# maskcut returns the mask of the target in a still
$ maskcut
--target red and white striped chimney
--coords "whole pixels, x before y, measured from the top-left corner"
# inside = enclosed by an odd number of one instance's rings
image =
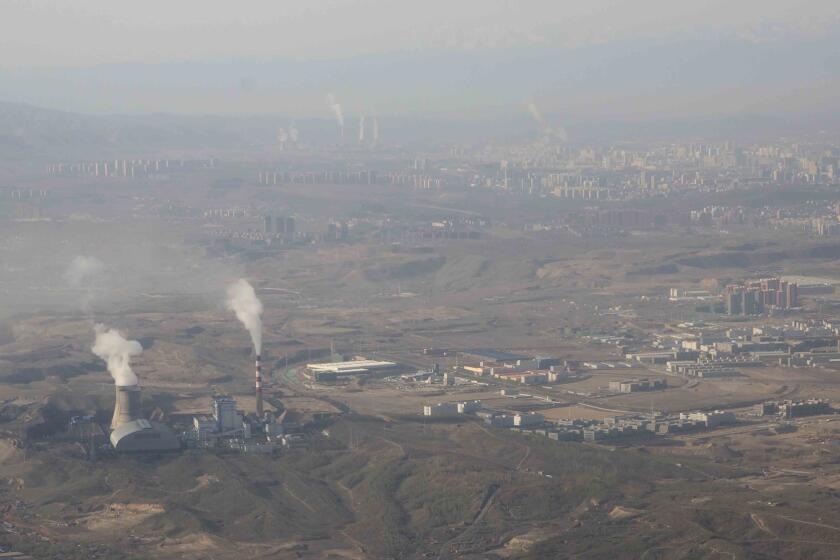
[[[261,368],[261,359],[260,355],[257,355],[255,365],[255,382],[256,404],[256,414],[259,420],[263,417],[262,387]]]

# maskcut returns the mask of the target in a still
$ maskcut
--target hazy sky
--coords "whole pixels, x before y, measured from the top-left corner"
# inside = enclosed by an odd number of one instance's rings
[[[636,37],[661,38],[718,32],[751,35],[761,39],[780,32],[819,33],[837,24],[840,5],[834,0],[704,0],[693,2],[674,0],[424,0],[255,0],[235,2],[227,0],[145,0],[140,3],[110,0],[3,0],[0,21],[0,65],[7,67],[84,66],[106,63],[139,62],[152,63],[226,57],[261,58],[329,58],[404,50],[438,50],[500,48],[533,44],[574,46]]]
[[[834,110],[838,92],[838,53],[840,45],[840,3],[835,0],[514,0],[245,0],[145,0],[138,2],[111,0],[0,0],[0,99],[82,112],[277,113],[289,115],[328,116],[324,95],[334,92],[349,114],[376,111],[395,114],[492,114],[522,110],[523,101],[534,97],[546,111],[598,115],[667,113],[672,115],[737,113],[749,108],[764,111],[809,109]]]

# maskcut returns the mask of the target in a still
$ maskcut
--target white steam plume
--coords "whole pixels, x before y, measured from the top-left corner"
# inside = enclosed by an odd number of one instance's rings
[[[548,124],[535,102],[530,99],[526,104],[526,108],[539,126],[542,133],[547,141],[553,139],[565,142],[569,139],[565,128],[561,126],[557,127],[553,127]]]
[[[339,126],[343,129],[344,127],[344,116],[343,111],[341,105],[337,101],[335,95],[332,93],[328,93],[326,97],[329,110],[331,111],[337,122]]]
[[[545,120],[542,114],[536,104],[532,101],[528,101],[526,105],[527,110],[538,124],[543,131],[548,128],[546,124]]]
[[[90,312],[91,303],[93,302],[95,286],[101,286],[102,277],[106,269],[105,264],[95,257],[89,256],[75,256],[62,276],[69,286],[76,290],[82,290],[82,297],[79,303],[81,309],[86,313]]]
[[[64,274],[64,279],[74,288],[79,288],[89,286],[90,281],[101,275],[105,271],[105,267],[104,263],[95,257],[87,256],[76,256],[71,262]]]
[[[143,350],[142,346],[138,341],[125,339],[120,332],[115,329],[107,329],[103,324],[96,324],[94,328],[96,336],[92,351],[100,358],[106,361],[108,370],[114,379],[116,386],[133,386],[138,384],[138,379],[135,373],[131,370],[130,363],[131,357],[140,355]]]
[[[236,316],[249,332],[257,355],[261,355],[262,335],[262,326],[261,315],[263,311],[263,305],[257,297],[253,288],[247,280],[241,278],[227,288],[227,307],[236,314]]]

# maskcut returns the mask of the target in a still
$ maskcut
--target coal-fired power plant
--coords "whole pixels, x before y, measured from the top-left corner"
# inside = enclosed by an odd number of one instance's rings
[[[127,423],[141,418],[141,391],[139,386],[135,385],[129,386],[116,386],[116,400],[111,425],[111,431]]]
[[[255,366],[255,386],[256,408],[256,415],[258,419],[263,418],[262,386],[261,367],[261,357],[258,353],[256,357]]]

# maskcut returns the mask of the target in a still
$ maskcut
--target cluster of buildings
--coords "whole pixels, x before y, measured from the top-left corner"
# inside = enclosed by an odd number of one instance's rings
[[[514,355],[508,355],[491,351],[476,351],[464,353],[468,362],[461,368],[466,372],[478,376],[485,376],[494,378],[498,380],[525,385],[535,385],[558,382],[569,378],[572,374],[572,364],[567,360],[550,357],[530,357]]]
[[[592,441],[611,440],[627,437],[643,435],[663,435],[684,433],[727,425],[734,424],[737,420],[734,414],[728,411],[718,411],[681,413],[679,415],[665,416],[655,414],[647,415],[640,414],[605,418],[603,422],[589,422],[582,427],[581,432],[584,441]]]
[[[174,161],[167,159],[118,159],[107,161],[89,161],[70,163],[61,162],[48,164],[46,169],[47,175],[52,176],[123,177],[130,178],[141,177],[170,172],[177,170],[190,170],[216,167],[218,161],[214,158],[198,160],[182,160]]]
[[[461,240],[475,240],[483,237],[480,228],[487,227],[487,222],[482,219],[457,219],[415,223],[398,223],[390,222],[384,223],[374,235],[374,239],[381,243],[412,245],[434,241]]]
[[[694,301],[701,302],[712,302],[704,308],[709,311],[721,312],[731,315],[753,316],[776,310],[788,310],[799,307],[799,298],[802,293],[818,293],[822,290],[817,289],[813,292],[809,289],[801,291],[798,283],[788,281],[777,277],[749,281],[741,283],[727,285],[722,292],[722,304],[720,292],[713,292],[707,289],[686,289],[677,287],[669,289],[669,301],[674,302]]]
[[[116,400],[109,439],[114,450],[118,452],[160,452],[175,451],[185,448],[220,448],[233,449],[244,452],[272,452],[279,446],[298,447],[306,442],[293,423],[284,423],[286,411],[276,417],[273,411],[266,411],[260,416],[238,410],[234,398],[227,395],[217,395],[213,397],[209,414],[194,415],[188,428],[178,433],[164,423],[142,417],[141,409],[141,391],[139,385],[116,387]],[[70,435],[81,441],[92,441],[99,435],[93,417],[79,416],[72,419],[69,428]]]
[[[753,409],[754,413],[758,416],[778,416],[786,419],[825,414],[832,414],[834,411],[829,400],[812,398],[813,399],[801,400],[797,401],[787,400],[782,402],[770,401],[755,405]]]
[[[302,435],[286,433],[283,422],[286,412],[277,417],[272,411],[265,411],[260,419],[255,415],[249,415],[237,409],[235,399],[228,395],[217,395],[212,398],[211,413],[206,415],[194,416],[192,429],[183,433],[186,447],[205,448],[223,447],[248,452],[259,452],[272,453],[279,445],[298,446],[302,440]]]
[[[628,353],[627,358],[647,364],[664,366],[668,373],[690,377],[729,377],[739,375],[741,369],[772,365],[788,367],[807,367],[840,365],[840,323],[829,320],[798,320],[787,323],[728,328],[712,327],[693,327],[683,332],[657,336],[653,344],[658,350]]]
[[[559,441],[580,441],[597,442],[607,440],[614,440],[626,437],[677,434],[734,424],[737,420],[734,413],[727,411],[691,412],[668,416],[657,414],[628,414],[597,420],[578,418],[547,421],[541,413],[533,412],[511,414],[489,411],[484,411],[477,413],[489,426],[512,429],[546,437]]]
[[[749,281],[743,284],[735,284],[727,286],[724,290],[724,303],[727,315],[758,315],[764,313],[767,308],[789,309],[798,307],[798,284],[785,281],[778,278],[769,278],[753,281]]]
[[[288,216],[280,216],[264,215],[262,225],[262,233],[266,235],[275,235],[291,239],[295,237],[296,233],[296,221],[294,217]]]
[[[762,365],[761,362],[729,359],[709,360],[704,360],[695,361],[671,361],[667,362],[666,367],[667,371],[686,377],[699,378],[708,378],[731,377],[736,376],[740,374],[738,367],[743,366]]]

